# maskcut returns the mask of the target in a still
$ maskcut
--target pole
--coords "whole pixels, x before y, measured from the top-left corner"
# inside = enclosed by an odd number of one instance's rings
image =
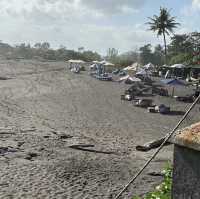
[[[172,99],[174,95],[174,89],[175,89],[173,85],[172,94]]]

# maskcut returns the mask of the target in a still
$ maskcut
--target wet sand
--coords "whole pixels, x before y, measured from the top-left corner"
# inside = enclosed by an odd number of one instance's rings
[[[135,146],[161,137],[170,131],[181,117],[181,115],[164,115],[147,113],[146,109],[134,107],[132,103],[119,100],[120,96],[128,86],[114,82],[101,82],[89,76],[87,71],[77,75],[66,70],[66,63],[62,62],[13,61],[6,61],[0,60],[0,76],[12,78],[7,80],[0,80],[0,198],[21,198],[74,199],[112,199],[131,178],[151,155],[154,151],[146,153],[136,152]],[[122,197],[128,199],[137,194],[142,195],[151,190],[163,179],[148,175],[149,172],[160,172],[167,162],[172,160],[173,146],[168,146],[161,152],[144,173],[130,188]],[[152,98],[156,103],[170,105],[173,110],[185,111],[189,104],[177,102],[174,99],[156,96]],[[188,125],[199,120],[199,104],[183,125]],[[88,151],[75,150],[70,145],[84,144],[95,145]],[[192,88],[176,88],[177,94],[190,93]]]

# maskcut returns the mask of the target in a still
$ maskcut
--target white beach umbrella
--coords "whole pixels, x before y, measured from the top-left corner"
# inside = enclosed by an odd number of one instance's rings
[[[68,60],[69,63],[86,63],[82,60]]]
[[[136,74],[137,75],[151,75],[153,74],[149,71],[143,69],[143,70],[138,71]]]
[[[97,64],[101,62],[99,61],[93,61],[93,63]]]
[[[152,70],[156,67],[151,63],[148,64],[142,67],[145,69],[150,70]]]
[[[106,62],[102,65],[107,66],[113,66],[115,65],[109,62]]]
[[[175,64],[169,67],[173,68],[177,68],[180,69],[185,68],[185,65],[181,64]]]

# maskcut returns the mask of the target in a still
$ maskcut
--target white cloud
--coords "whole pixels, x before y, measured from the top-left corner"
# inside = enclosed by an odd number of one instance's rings
[[[193,9],[200,9],[200,0],[192,0],[192,5]]]
[[[193,15],[198,13],[200,10],[200,0],[192,0],[190,5],[186,5],[182,8],[181,13],[186,16],[193,16]]]
[[[138,10],[145,2],[146,0],[110,0],[82,0],[81,3],[89,8],[94,9],[101,13],[111,15],[109,14],[125,13],[130,12],[134,12]]]
[[[146,27],[140,25],[130,26],[122,26],[119,24],[107,24],[106,21],[110,19],[110,15],[116,15],[114,16],[129,14],[136,11],[144,4],[145,0],[30,0],[0,0],[0,39],[10,43],[29,42],[34,43],[40,41],[48,41],[55,47],[61,44],[66,46],[68,48],[72,48],[76,49],[81,46],[85,46],[85,48],[94,50],[103,53],[110,47],[114,47],[124,51],[128,50],[133,47],[142,45],[146,43],[157,43],[158,40],[153,33],[146,31]]]

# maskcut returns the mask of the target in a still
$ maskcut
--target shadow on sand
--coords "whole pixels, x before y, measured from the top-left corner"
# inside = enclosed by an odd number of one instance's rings
[[[70,148],[83,151],[96,153],[105,154],[112,154],[117,155],[117,153],[116,152],[108,151],[103,151],[92,149],[87,148],[90,147],[94,147],[94,145],[73,145],[68,147],[70,147]]]
[[[182,116],[186,113],[183,111],[171,111],[165,115],[179,116]]]

